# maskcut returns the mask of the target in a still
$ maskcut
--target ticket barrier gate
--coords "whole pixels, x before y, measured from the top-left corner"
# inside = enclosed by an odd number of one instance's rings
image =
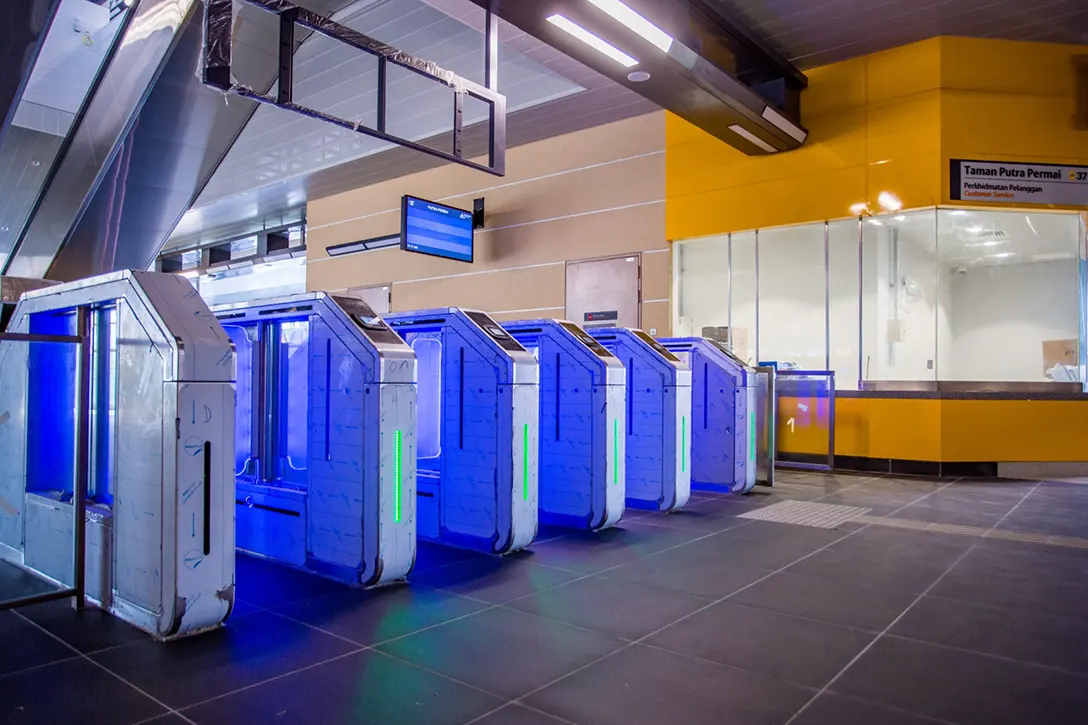
[[[235,508],[239,549],[357,586],[376,586],[405,578],[414,563],[416,549],[415,486],[416,360],[411,348],[360,299],[310,292],[289,297],[218,306],[213,311],[234,344],[237,356],[237,406],[234,444]]]
[[[690,462],[691,372],[683,362],[642,330],[626,328],[595,328],[587,332],[624,363],[627,376],[626,498],[628,507],[652,509],[665,512],[682,508],[690,498],[691,470]]]
[[[418,535],[424,539],[500,555],[528,547],[536,535],[538,508],[538,466],[539,379],[537,360],[485,313],[454,308],[388,314],[385,319],[413,349],[418,359],[417,498]]]
[[[616,524],[624,513],[626,485],[626,379],[624,367],[616,357],[573,322],[550,319],[502,323],[503,327],[538,359],[540,367],[540,498],[539,515],[541,523],[599,531]]]

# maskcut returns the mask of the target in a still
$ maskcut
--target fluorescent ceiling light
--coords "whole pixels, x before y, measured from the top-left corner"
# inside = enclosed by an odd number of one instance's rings
[[[887,211],[899,211],[903,205],[901,200],[895,195],[886,191],[882,191],[878,196],[877,200],[880,206]]]
[[[791,121],[770,106],[766,106],[762,113],[762,117],[799,142],[803,144],[808,134]]]
[[[761,149],[770,153],[774,153],[778,150],[765,141],[738,124],[733,124],[728,128]]]
[[[667,54],[674,42],[673,38],[626,5],[618,0],[588,0],[594,5],[601,9],[623,25]]]
[[[638,61],[604,40],[571,21],[563,15],[555,14],[546,19],[557,27],[628,68],[638,65]]]
[[[997,253],[986,256],[989,258],[1008,258],[1014,256],[1014,252],[1001,252],[1003,253]]]

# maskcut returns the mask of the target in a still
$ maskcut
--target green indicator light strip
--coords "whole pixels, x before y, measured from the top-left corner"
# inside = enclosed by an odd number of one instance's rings
[[[618,485],[618,443],[619,439],[618,434],[618,418],[614,418],[614,439],[613,443],[614,453],[614,465],[613,469],[614,475],[614,485]]]
[[[750,435],[749,460],[754,460],[756,456],[756,416],[754,411],[750,413]]]
[[[527,501],[529,492],[529,461],[528,457],[529,443],[529,425],[526,423],[523,428],[523,500]]]
[[[394,470],[394,522],[400,522],[401,518],[402,468],[402,431],[396,429],[394,439],[394,460],[393,464]]]
[[[686,472],[687,445],[686,438],[686,416],[682,416],[682,426],[681,449],[681,471]]]

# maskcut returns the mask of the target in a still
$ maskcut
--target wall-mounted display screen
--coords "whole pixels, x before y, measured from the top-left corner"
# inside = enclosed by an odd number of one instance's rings
[[[411,196],[405,195],[402,200],[401,249],[408,251],[467,262],[473,262],[473,213]]]

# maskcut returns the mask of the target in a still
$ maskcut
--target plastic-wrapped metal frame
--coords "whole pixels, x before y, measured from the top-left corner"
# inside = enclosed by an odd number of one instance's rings
[[[280,21],[279,72],[275,95],[267,95],[233,80],[232,69],[233,0],[206,0],[201,79],[208,86],[301,114],[391,143],[499,176],[505,175],[506,123],[506,98],[497,92],[498,42],[498,18],[488,10],[485,28],[485,85],[480,85],[442,68],[435,63],[418,58],[306,9],[283,0],[240,0],[279,16]],[[377,115],[376,128],[345,119],[295,103],[293,99],[293,71],[294,35],[296,24],[376,57],[378,62]],[[387,71],[389,62],[449,87],[454,91],[452,151],[446,152],[390,134],[386,130],[387,107]],[[489,105],[489,139],[488,164],[483,164],[464,158],[462,146],[464,102],[466,94]]]

